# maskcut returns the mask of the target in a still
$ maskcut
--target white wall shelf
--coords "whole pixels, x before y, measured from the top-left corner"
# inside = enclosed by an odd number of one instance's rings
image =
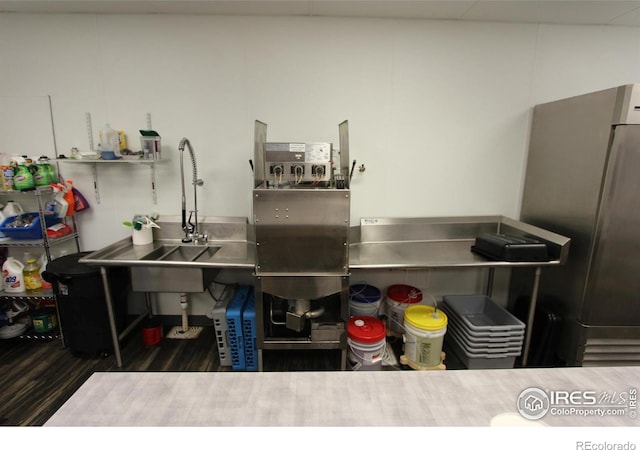
[[[113,160],[91,159],[58,158],[54,161],[62,163],[82,164],[86,165],[88,164],[92,166],[95,199],[98,204],[100,203],[97,164],[140,164],[149,166],[151,174],[151,187],[153,203],[157,205],[156,180],[155,167],[156,163],[161,163],[169,160],[166,159],[155,160],[139,159],[125,159],[125,158]]]

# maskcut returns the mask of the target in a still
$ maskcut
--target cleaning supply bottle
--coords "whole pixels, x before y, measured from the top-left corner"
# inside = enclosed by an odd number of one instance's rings
[[[100,142],[103,156],[103,160],[105,153],[112,152],[114,157],[116,158],[120,157],[120,146],[119,142],[118,133],[107,123],[101,131],[100,138]]]
[[[20,164],[18,165],[14,175],[14,186],[16,190],[26,190],[33,189],[35,186],[33,175],[29,166],[25,163],[26,164]]]
[[[64,192],[65,187],[60,184],[56,184],[52,186],[55,193],[54,196],[54,210],[61,218],[66,216],[69,208],[69,205],[65,198],[65,190]]]
[[[3,266],[4,291],[8,293],[25,293],[25,288],[23,274],[24,264],[14,257],[8,257]]]
[[[16,202],[13,200],[8,200],[7,203],[2,211],[3,215],[6,217],[11,217],[20,215],[24,213],[24,211],[20,204]]]
[[[40,269],[40,265],[37,263],[36,258],[29,256],[29,257],[26,263],[23,267],[23,273],[24,285],[26,293],[34,293],[38,292],[42,290],[42,282]]]
[[[40,258],[39,260],[40,270],[40,275],[42,287],[43,290],[52,290],[53,288],[52,284],[44,279],[41,274],[46,270],[47,264],[48,262],[45,254],[43,253]]]
[[[51,179],[48,161],[49,161],[48,157],[44,156],[38,158],[37,163],[35,166],[34,178],[34,182],[35,186],[47,186],[51,183],[54,183],[55,181]]]
[[[39,162],[42,162],[48,174],[50,184],[51,183],[57,183],[58,181],[58,176],[54,167],[51,163],[48,157],[44,156],[39,158]]]
[[[6,191],[10,191],[14,190],[14,169],[11,165],[11,161],[9,157],[6,153],[0,153],[0,169],[1,171],[0,176],[1,180],[2,190]]]
[[[4,247],[4,248],[0,249],[0,271],[2,271],[2,267],[6,261],[6,260],[8,256],[8,248]],[[0,290],[4,291],[4,276],[0,276]]]

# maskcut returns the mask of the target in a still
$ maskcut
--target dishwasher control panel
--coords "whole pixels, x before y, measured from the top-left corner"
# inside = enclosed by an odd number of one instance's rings
[[[265,152],[264,179],[268,181],[270,186],[275,187],[285,186],[290,187],[304,187],[325,185],[331,181],[332,173],[332,144],[319,142],[303,143],[267,142],[265,146]]]

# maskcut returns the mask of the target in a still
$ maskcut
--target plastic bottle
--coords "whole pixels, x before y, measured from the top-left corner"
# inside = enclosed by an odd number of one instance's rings
[[[30,168],[27,164],[19,164],[15,172],[14,179],[14,186],[16,190],[26,190],[33,189],[35,185],[33,175]]]
[[[42,254],[39,260],[40,270],[40,275],[42,287],[43,290],[52,290],[53,288],[52,284],[44,279],[41,274],[46,270],[47,262],[48,262],[45,254]]]
[[[120,155],[120,148],[118,134],[113,128],[111,128],[110,124],[106,124],[104,128],[101,131],[100,141],[102,152],[113,152],[116,157]]]
[[[8,257],[3,266],[4,291],[8,293],[22,293],[26,291],[25,287],[23,274],[24,264],[14,257]]]
[[[0,270],[6,261],[8,253],[8,248],[4,248],[0,249]],[[4,276],[3,276],[1,277],[0,278],[0,290],[4,290]]]
[[[49,161],[47,158],[47,162],[44,164],[48,173],[50,183],[57,183],[58,181],[58,176],[56,171],[54,167]]]
[[[61,218],[66,216],[69,208],[69,205],[65,198],[65,193],[62,189],[62,187],[58,188],[53,188],[56,193],[54,196],[54,200],[55,204],[54,210]]]
[[[25,212],[24,211],[20,204],[12,200],[8,200],[6,205],[2,211],[3,215],[8,218],[9,217],[17,216],[22,214]]]
[[[45,156],[41,156],[43,157],[38,158],[34,175],[34,182],[35,186],[47,186],[51,183],[55,183],[55,181],[51,179],[50,174],[50,164],[48,164],[49,159]]]
[[[2,190],[6,191],[10,191],[14,190],[13,180],[14,178],[14,168],[10,165],[11,161],[9,157],[6,153],[0,153],[0,167],[1,171],[0,175],[2,187]]]
[[[41,275],[40,266],[34,257],[30,257],[27,261],[26,265],[23,266],[23,275],[25,291],[28,293],[33,293],[38,292],[42,290],[42,282]]]

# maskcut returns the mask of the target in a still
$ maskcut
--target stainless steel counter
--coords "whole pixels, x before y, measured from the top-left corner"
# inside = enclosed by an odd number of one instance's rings
[[[349,269],[388,269],[489,268],[488,294],[491,290],[494,268],[535,267],[535,273],[529,308],[523,354],[523,366],[527,363],[539,283],[542,267],[565,264],[568,256],[570,239],[534,226],[502,216],[465,216],[461,217],[417,218],[363,218],[359,226],[350,228]],[[205,247],[201,244],[181,244],[180,222],[176,219],[159,222],[161,229],[154,229],[154,242],[147,245],[133,246],[130,238],[126,238],[82,258],[81,262],[101,266],[106,281],[105,267],[117,265],[131,267],[133,271],[138,267],[164,268],[186,270],[251,269],[255,267],[255,244],[254,231],[247,218],[213,217],[202,220],[203,230],[208,231],[209,237]],[[498,233],[535,238],[546,243],[550,257],[549,261],[524,262],[511,262],[490,260],[471,251],[475,238],[482,233]],[[116,358],[121,367],[119,347],[116,342],[124,336],[113,329]],[[193,257],[168,257],[190,253],[194,249],[211,249],[206,253],[195,252]],[[110,295],[107,287],[105,291],[109,303]],[[198,281],[206,282],[207,278],[199,277]]]
[[[250,240],[252,235],[251,228],[248,224],[247,218],[221,217],[203,218],[201,226],[207,232],[209,237],[206,243],[182,243],[181,238],[183,234],[177,217],[172,220],[164,219],[158,222],[161,228],[153,229],[154,239],[152,243],[145,245],[133,245],[131,237],[124,238],[84,257],[80,261],[84,263],[105,266],[185,267],[190,268],[215,269],[252,269],[255,264],[255,243]],[[181,259],[170,258],[164,259],[152,256],[164,247],[176,247],[200,249],[208,248],[215,249],[215,253],[211,256],[192,260],[187,258]]]
[[[465,216],[459,217],[425,218],[366,218],[361,220],[361,224],[350,229],[349,269],[409,268],[522,267],[552,266],[563,264],[568,256],[570,238],[565,237],[503,216]],[[120,240],[81,259],[83,263],[105,266],[141,266],[209,268],[253,269],[255,265],[255,244],[252,227],[245,218],[217,218],[202,222],[210,232],[210,237],[206,244],[182,244],[180,240],[181,232],[178,222],[159,222],[163,228],[154,231],[154,242],[147,245],[133,245],[130,237]],[[490,260],[470,251],[475,239],[480,233],[498,233],[534,237],[547,243],[551,257],[550,261],[528,262],[510,262]],[[194,260],[156,259],[147,257],[164,246],[203,246],[216,248],[216,252],[209,258]]]
[[[201,230],[208,235],[206,242],[196,243],[183,243],[181,239],[184,235],[179,216],[167,216],[158,221],[159,228],[153,228],[153,240],[150,244],[134,245],[131,237],[124,238],[100,250],[93,252],[79,260],[82,263],[100,266],[115,356],[118,367],[122,366],[120,343],[143,319],[151,314],[151,307],[148,292],[203,292],[221,269],[252,269],[255,264],[255,244],[251,240],[253,233],[246,217],[203,217],[200,222]],[[109,266],[127,267],[131,270],[132,291],[145,292],[147,308],[123,330],[117,329],[108,273]]]
[[[282,427],[313,426],[350,427],[405,427],[460,426],[488,427],[495,417],[506,413],[518,416],[517,399],[525,389],[535,387],[545,391],[592,392],[599,400],[597,405],[576,404],[575,410],[559,414],[550,409],[542,419],[528,421],[521,418],[519,425],[535,425],[583,427],[638,427],[637,411],[629,401],[640,383],[640,367],[613,367],[609,368],[574,368],[420,371],[306,372],[225,372],[213,373],[121,372],[95,373],[49,420],[44,426],[91,426],[95,427],[132,426]],[[597,408],[617,413],[585,414]],[[607,401],[600,394],[610,395]]]
[[[488,268],[487,295],[491,295],[495,268],[528,267],[535,267],[533,284],[528,311],[522,361],[523,366],[527,365],[531,342],[534,317],[542,268],[546,266],[557,266],[565,263],[568,257],[570,239],[535,226],[502,216],[466,216],[462,217],[418,218],[363,218],[359,227],[352,228],[349,262],[351,269],[393,269]],[[483,233],[497,233],[519,236],[533,237],[546,243],[550,257],[549,261],[513,262],[491,260],[470,251],[476,237]]]
[[[350,246],[349,265],[351,269],[429,268],[514,267],[530,267],[551,266],[565,263],[568,256],[570,239],[537,227],[502,216],[465,216],[461,217],[420,218],[363,218],[359,227],[353,227]],[[512,235],[533,237],[546,242],[551,256],[550,261],[526,262],[511,262],[490,260],[470,251],[476,237],[483,233],[499,233]]]
[[[254,243],[243,241],[236,242],[232,241],[209,241],[205,244],[184,244],[178,239],[155,239],[151,244],[141,245],[133,245],[130,236],[81,258],[83,263],[105,266],[125,266],[129,267],[140,266],[167,267],[176,266],[196,268],[225,269],[251,269],[255,266],[254,249]],[[199,260],[183,260],[179,261],[173,260],[146,259],[147,256],[163,248],[175,246],[201,248],[208,247],[216,250],[212,257]]]

